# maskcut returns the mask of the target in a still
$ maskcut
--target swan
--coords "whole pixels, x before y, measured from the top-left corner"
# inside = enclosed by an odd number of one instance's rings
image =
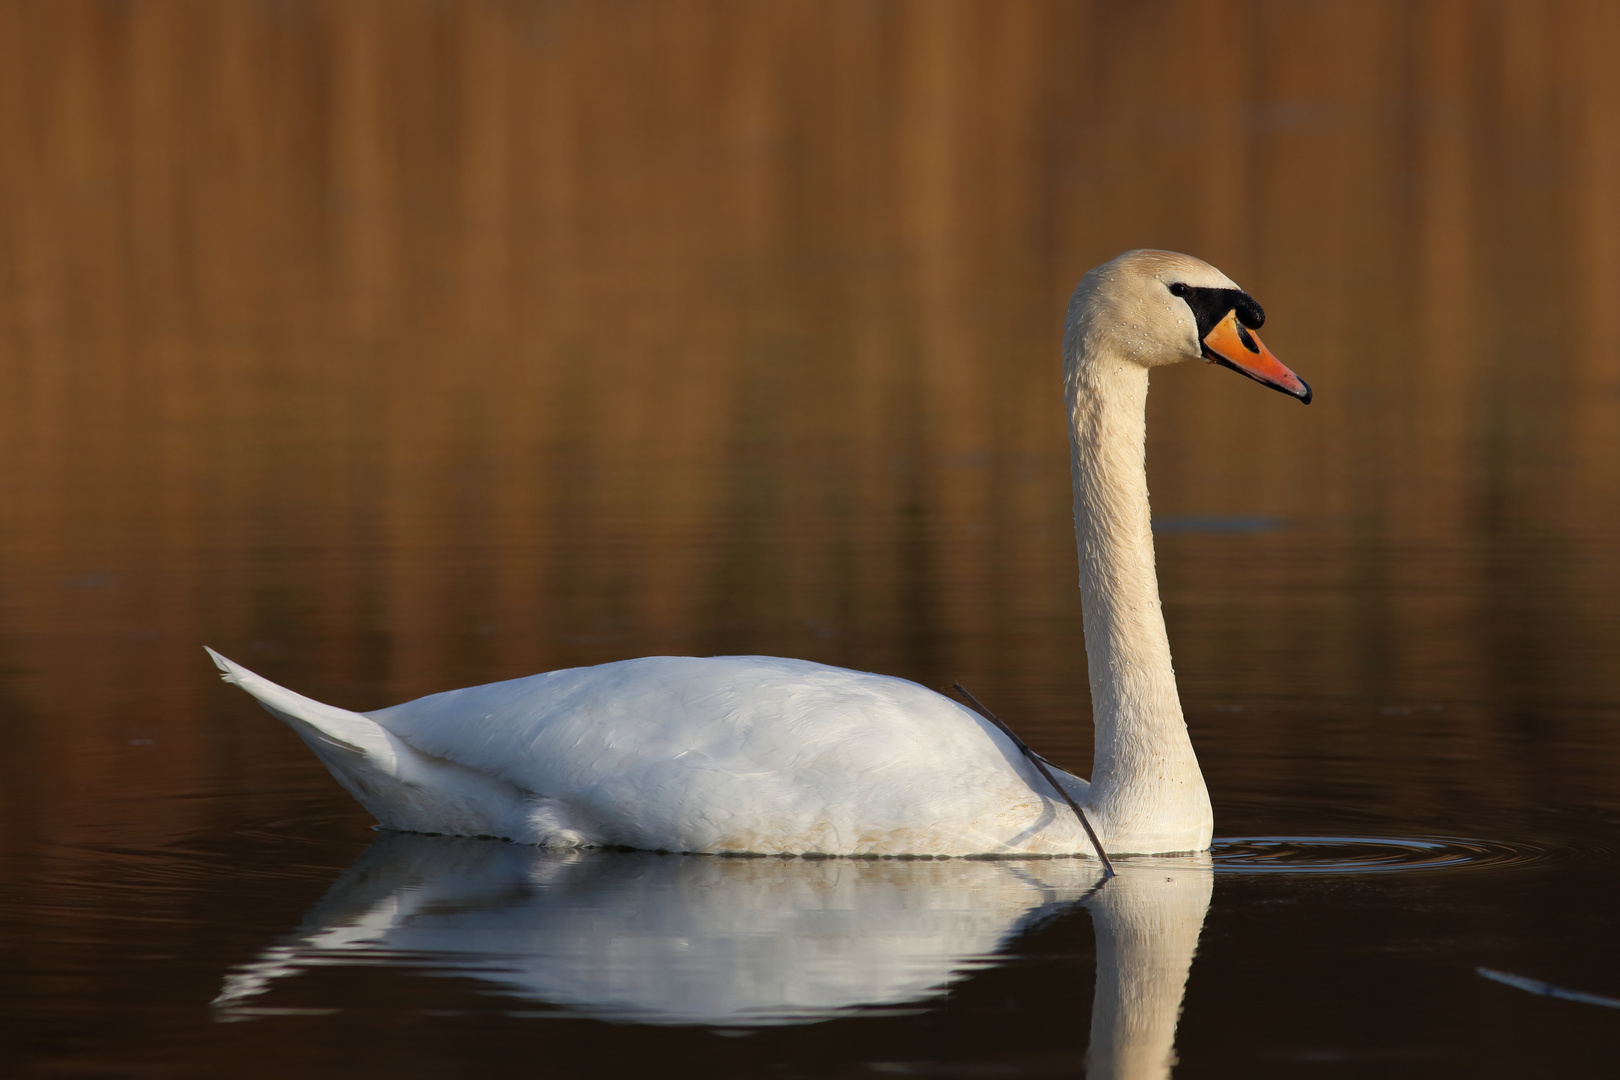
[[[1145,406],[1150,368],[1197,359],[1224,366],[1309,404],[1312,390],[1259,342],[1262,308],[1219,270],[1188,255],[1145,249],[1126,252],[1084,274],[1070,302],[1062,345],[1083,620],[1095,730],[1094,769],[1089,781],[1060,770],[1044,773],[1001,729],[957,702],[904,679],[792,659],[752,656],[638,658],[449,691],[365,714],[325,705],[287,690],[208,649],[226,680],[248,692],[306,742],[342,785],[389,830],[505,838],[548,848],[613,847],[684,852],[896,856],[1165,854],[1206,850],[1212,837],[1212,807],[1181,711],[1155,575],[1145,464]],[[1094,848],[1070,800],[1088,815],[1101,846]]]

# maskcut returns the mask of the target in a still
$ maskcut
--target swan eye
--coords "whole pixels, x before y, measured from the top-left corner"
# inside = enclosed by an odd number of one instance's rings
[[[1189,295],[1191,290],[1185,283],[1178,282],[1172,284],[1168,287],[1171,294],[1175,296],[1184,298]]]

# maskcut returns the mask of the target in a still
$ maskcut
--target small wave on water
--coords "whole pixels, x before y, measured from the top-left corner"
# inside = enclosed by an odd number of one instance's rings
[[[1535,846],[1456,837],[1263,836],[1216,838],[1211,848],[1216,873],[1361,873],[1499,867],[1540,862],[1552,857],[1552,851]]]

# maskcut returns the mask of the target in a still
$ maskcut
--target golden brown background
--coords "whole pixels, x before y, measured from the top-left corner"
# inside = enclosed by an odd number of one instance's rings
[[[1445,817],[1491,773],[1514,798],[1545,784],[1523,761],[1609,785],[1620,771],[1620,321],[1620,5],[1592,2],[958,2],[11,1],[0,5],[0,699],[12,843],[94,827],[154,838],[200,827],[210,810],[167,793],[254,789],[258,814],[286,789],[330,787],[300,746],[208,676],[203,643],[315,695],[364,709],[455,685],[652,652],[783,652],[940,683],[959,677],[1061,760],[1083,771],[1089,748],[1056,347],[1066,295],[1084,269],[1131,246],[1179,248],[1215,262],[1267,305],[1267,343],[1317,388],[1308,410],[1223,372],[1183,367],[1155,375],[1149,449],[1156,515],[1276,519],[1266,532],[1167,532],[1159,555],[1184,695],[1219,804],[1251,816],[1295,789],[1376,795],[1410,818]]]

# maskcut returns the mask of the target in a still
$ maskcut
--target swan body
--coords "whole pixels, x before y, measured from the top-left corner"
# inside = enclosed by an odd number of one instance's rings
[[[870,855],[1065,854],[1087,848],[1078,820],[1005,735],[962,706],[911,681],[790,659],[762,657],[647,657],[454,690],[363,715],[332,708],[285,690],[215,654],[226,675],[296,730],[350,792],[388,827],[412,831],[495,836],[550,847],[612,846],[686,852],[780,852]],[[1072,798],[1084,799],[1087,782],[1062,773]]]
[[[346,788],[386,827],[409,831],[496,836],[549,847],[618,846],[666,851],[864,855],[1089,855],[1095,852],[1068,805],[1003,733],[967,708],[908,680],[801,661],[766,657],[648,657],[444,692],[367,714],[333,708],[279,687],[209,650],[229,681],[245,689],[298,733]],[[1205,262],[1168,252],[1134,251],[1090,271],[1076,289],[1066,324],[1064,358],[1084,626],[1097,742],[1091,782],[1055,769],[1054,780],[1085,810],[1110,855],[1205,850],[1213,832],[1209,799],[1180,708],[1156,583],[1144,462],[1145,406],[1149,368],[1202,357],[1309,402],[1310,390],[1251,334],[1264,318],[1258,304]]]

